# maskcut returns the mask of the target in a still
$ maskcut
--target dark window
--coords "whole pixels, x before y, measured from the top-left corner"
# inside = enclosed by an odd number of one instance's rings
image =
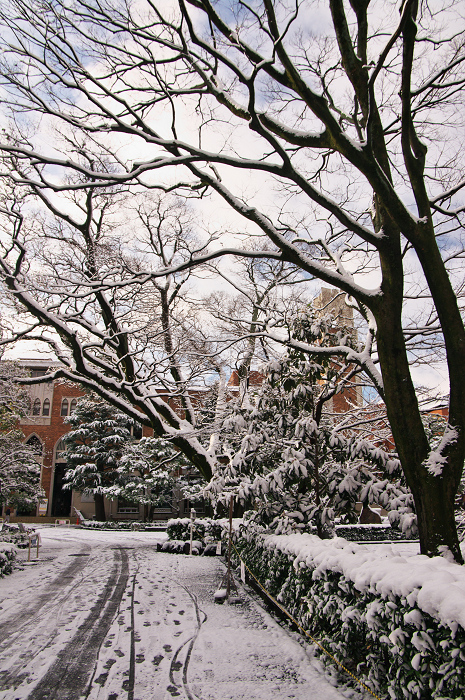
[[[62,462],[66,461],[66,444],[62,438],[58,441],[58,442],[55,449],[55,461],[58,462]]]
[[[41,456],[42,454],[43,449],[42,444],[39,438],[38,437],[33,435],[26,441],[26,445],[30,447],[32,447],[33,451],[36,456]]]
[[[49,416],[50,414],[50,403],[49,399],[45,399],[43,403],[42,411],[42,415],[45,416]]]
[[[36,398],[33,403],[32,415],[35,416],[36,416],[40,415],[41,403],[39,398]]]
[[[131,427],[131,433],[134,438],[138,440],[142,439],[142,425],[137,423],[132,426]]]
[[[118,499],[118,507],[117,512],[121,514],[139,514],[139,508],[138,504],[131,503],[131,502],[124,499]]]
[[[195,501],[192,501],[188,499],[184,499],[184,509],[185,517],[188,517],[192,508],[196,511],[196,514],[205,514],[205,503],[204,499],[200,499]]]
[[[71,402],[70,407],[70,415],[76,408],[77,404],[77,400],[75,399],[74,398]]]
[[[61,416],[63,417],[68,415],[68,401],[67,399],[63,399],[62,401],[61,408]]]
[[[38,377],[46,375],[47,371],[46,369],[42,369],[36,368],[38,369],[31,369],[31,377]]]

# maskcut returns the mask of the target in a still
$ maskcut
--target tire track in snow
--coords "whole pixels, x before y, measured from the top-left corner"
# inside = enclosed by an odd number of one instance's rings
[[[71,594],[78,584],[79,586],[82,579],[75,581],[65,590],[63,590],[63,579],[75,579],[78,574],[85,569],[90,560],[85,559],[75,558],[64,571],[59,573],[48,586],[46,591],[37,598],[32,607],[27,608],[24,612],[16,614],[0,623],[0,654],[4,648],[9,649],[16,640],[22,637],[23,630],[38,622],[54,610],[62,605]],[[89,551],[91,547],[86,547],[79,553],[85,553]]]
[[[55,661],[27,697],[27,700],[79,700],[88,690],[89,680],[102,643],[117,612],[127,584],[129,574],[128,557],[124,551],[117,549],[110,576],[88,615],[73,637],[58,654]]]
[[[29,675],[27,667],[31,668],[36,658],[40,656],[54,641],[59,631],[59,622],[65,606],[75,592],[76,588],[80,588],[85,580],[93,576],[92,566],[89,572],[75,581],[76,575],[87,566],[88,562],[80,563],[74,562],[52,581],[50,585],[55,594],[53,600],[49,599],[50,594],[41,594],[32,605],[17,617],[13,617],[1,624],[3,629],[9,625],[16,628],[0,641],[0,657],[3,663],[9,658],[11,660],[8,668],[0,671],[0,691],[18,687]],[[61,582],[61,590],[57,590],[62,578],[74,578],[73,583],[65,588]],[[40,634],[30,635],[31,629],[41,630]],[[45,641],[40,641],[41,637],[45,637]]]

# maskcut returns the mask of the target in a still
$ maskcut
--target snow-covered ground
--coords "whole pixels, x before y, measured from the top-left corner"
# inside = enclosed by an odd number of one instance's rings
[[[225,571],[220,559],[157,553],[156,542],[165,535],[158,533],[93,531],[40,527],[42,542],[39,563],[21,566],[0,582],[0,700],[170,700],[178,696],[181,700],[287,700],[337,700],[352,695],[349,691],[337,690],[324,676],[310,649],[306,650],[273,620],[256,601],[242,591],[242,605],[214,604],[214,592],[220,586]],[[21,551],[19,561],[25,561],[28,553]]]

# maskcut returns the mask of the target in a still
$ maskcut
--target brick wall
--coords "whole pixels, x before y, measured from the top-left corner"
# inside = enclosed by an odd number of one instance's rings
[[[20,427],[25,436],[26,440],[31,436],[35,435],[40,439],[43,446],[43,455],[42,486],[46,493],[46,498],[50,499],[53,460],[55,447],[58,442],[69,430],[69,425],[64,422],[64,417],[61,416],[61,406],[63,398],[73,399],[81,397],[83,393],[82,389],[78,386],[65,382],[54,382],[51,404],[50,419],[49,424],[45,425],[34,421],[35,416],[30,416],[26,420],[22,420]]]

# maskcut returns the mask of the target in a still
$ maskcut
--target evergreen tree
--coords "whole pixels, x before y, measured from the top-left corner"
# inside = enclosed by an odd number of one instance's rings
[[[198,472],[180,451],[175,449],[169,440],[155,437],[144,437],[138,442],[133,442],[126,445],[119,460],[117,472],[119,476],[112,486],[107,487],[102,491],[109,497],[116,497],[123,498],[131,502],[136,502],[144,505],[144,520],[153,520],[153,512],[155,507],[175,507],[180,497],[186,497],[195,500],[198,492],[198,484],[203,480]]]
[[[131,426],[133,421],[107,403],[91,395],[78,400],[75,411],[66,419],[71,426],[71,431],[64,437],[68,467],[65,477],[67,487],[86,493],[93,493],[95,504],[95,516],[98,521],[105,521],[104,496],[108,488],[113,487],[119,480],[118,464],[124,447],[131,439]]]
[[[64,438],[67,446],[67,460],[69,468],[65,476],[67,487],[86,493],[92,493],[95,500],[96,520],[105,521],[104,498],[121,499],[134,504],[142,504],[144,508],[144,520],[152,520],[155,506],[170,505],[184,494],[194,499],[200,477],[189,461],[172,444],[169,440],[155,437],[142,437],[139,441],[131,435],[132,420],[108,404],[90,396],[79,400],[76,409],[67,420],[73,428]]]
[[[28,508],[33,507],[44,494],[40,484],[40,465],[36,458],[33,448],[24,442],[24,435],[17,425],[18,420],[27,414],[29,406],[29,395],[13,381],[13,377],[18,376],[22,373],[21,369],[16,363],[2,361],[0,368],[0,506],[7,505],[14,507]]]

